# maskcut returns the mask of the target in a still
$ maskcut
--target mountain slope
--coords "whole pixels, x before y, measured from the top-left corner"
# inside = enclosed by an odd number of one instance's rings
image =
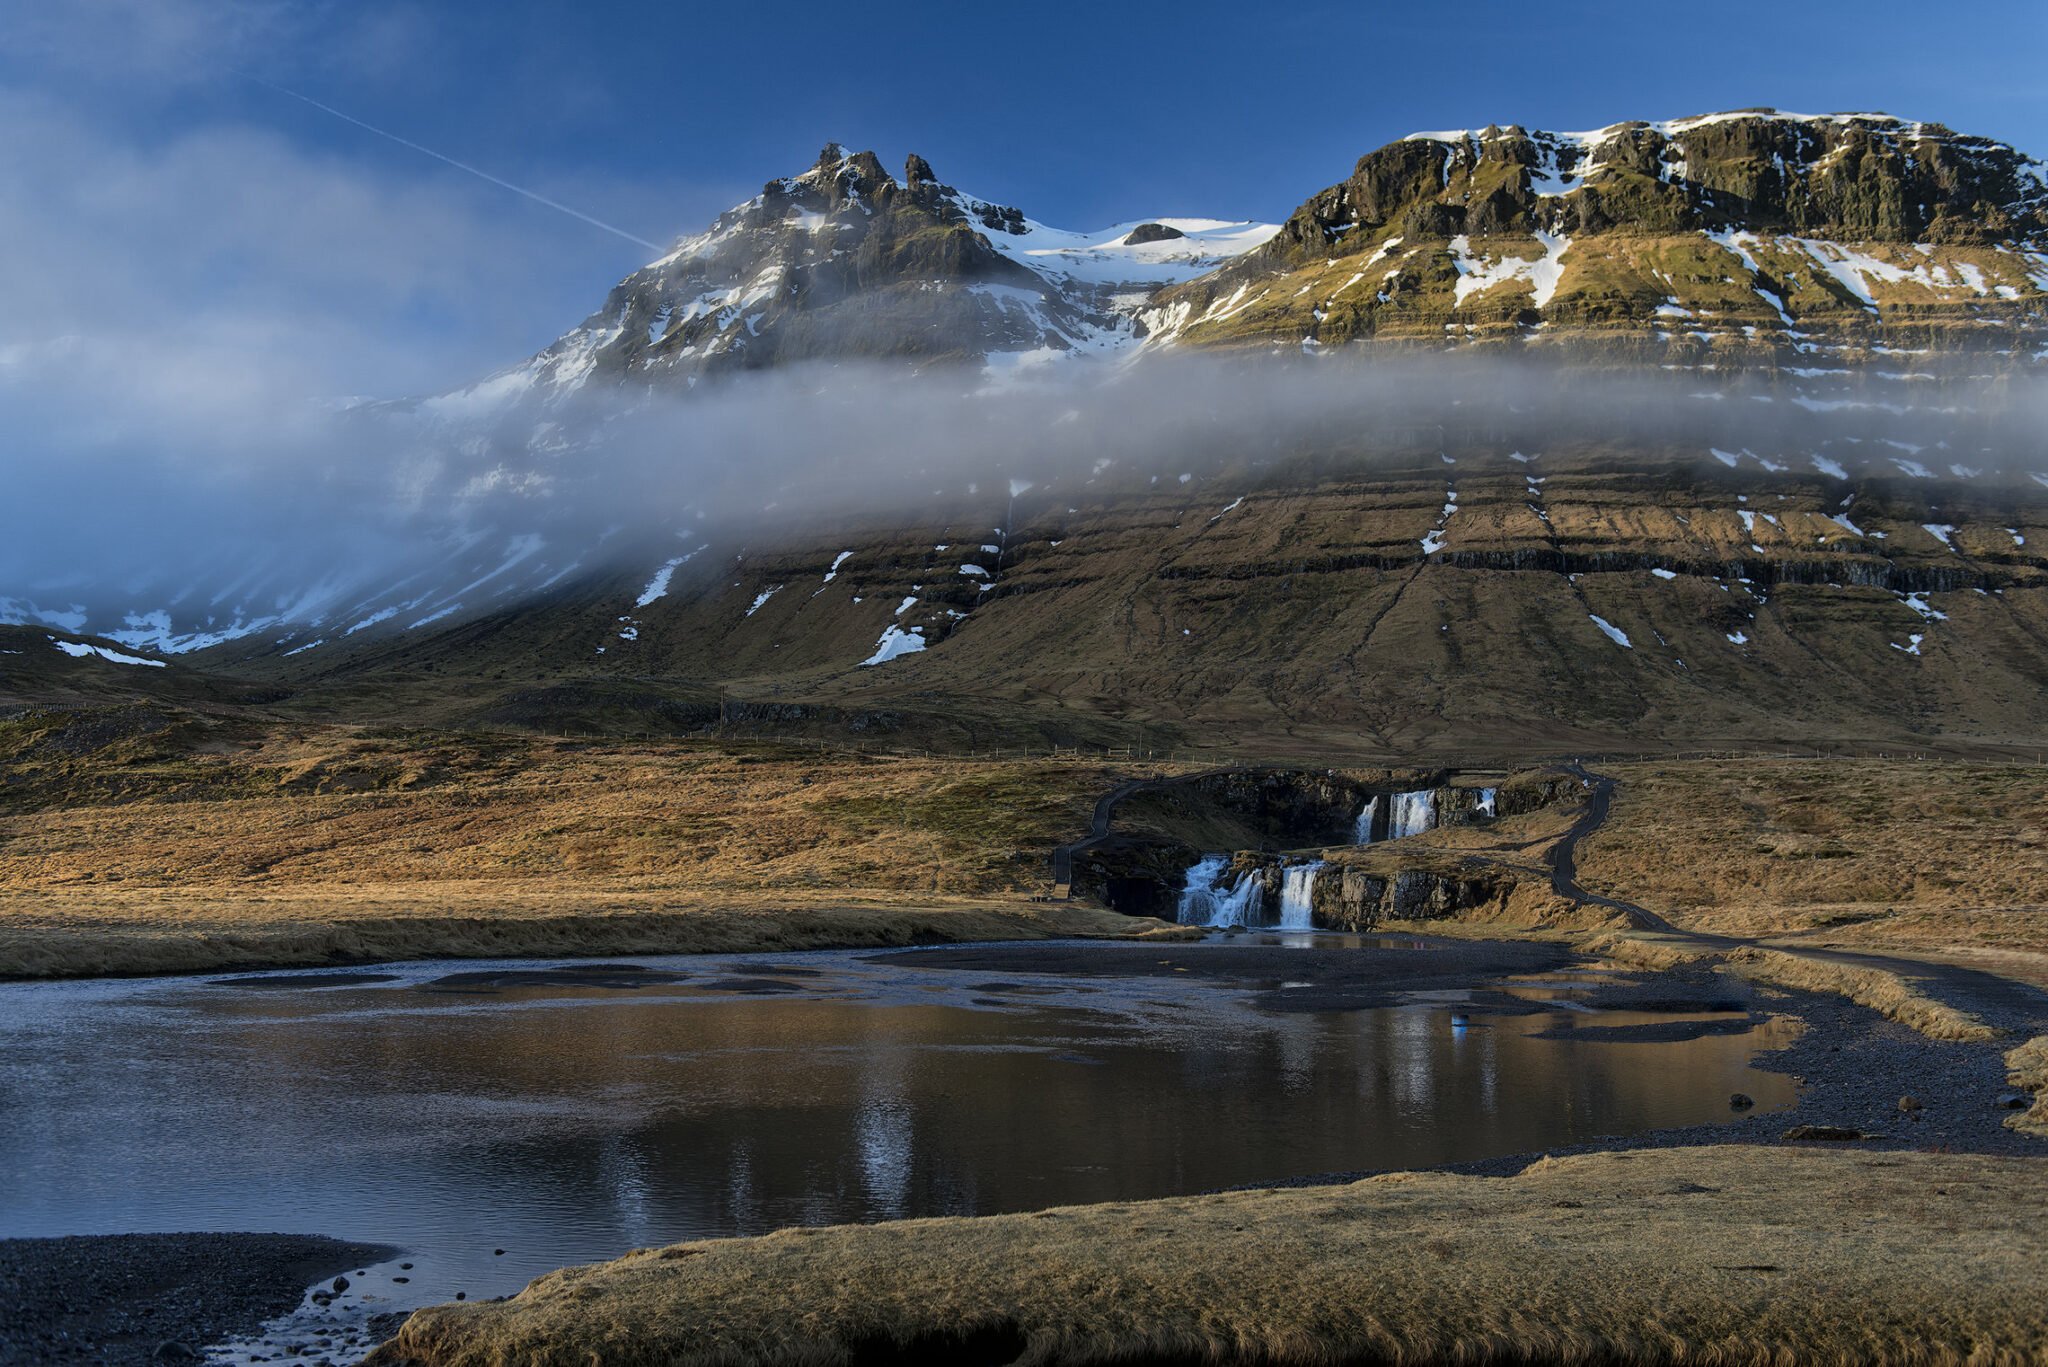
[[[1268,245],[1196,282],[1166,291],[1141,316],[1154,334],[1190,345],[1517,342],[1571,341],[1614,358],[1645,363],[1828,368],[1955,352],[1987,353],[2031,365],[2048,344],[2048,194],[2041,165],[2002,143],[1880,115],[1807,116],[1755,110],[1562,134],[1508,127],[1415,135],[1363,156],[1350,177],[1303,202]]]
[[[385,638],[264,668],[311,695],[400,675],[472,680],[460,717],[553,730],[694,728],[720,724],[852,734],[893,743],[1033,736],[1313,755],[1594,750],[1735,743],[2021,744],[2048,725],[2048,487],[2027,476],[1961,475],[1886,446],[1801,457],[1797,435],[1760,453],[1578,440],[1526,451],[1472,438],[1392,449],[1343,448],[1157,483],[1138,477],[1030,493],[940,520],[863,517],[789,529],[772,543],[721,544],[676,567],[653,563],[430,636]]]

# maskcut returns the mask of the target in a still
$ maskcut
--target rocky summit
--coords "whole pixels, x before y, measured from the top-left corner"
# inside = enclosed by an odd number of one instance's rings
[[[1272,237],[1274,225],[1179,219],[1120,225],[1093,234],[1062,231],[1028,219],[1019,209],[983,200],[940,182],[926,159],[911,154],[899,181],[872,152],[851,153],[834,143],[804,173],[770,181],[758,195],[617,285],[597,312],[533,359],[450,398],[448,406],[570,394],[585,387],[688,386],[702,377],[804,362],[854,360],[1010,363],[1113,352],[1142,340],[1136,308],[1164,285],[1198,276]]]

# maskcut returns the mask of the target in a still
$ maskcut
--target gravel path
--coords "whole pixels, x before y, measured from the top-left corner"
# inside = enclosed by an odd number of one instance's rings
[[[196,1364],[204,1361],[203,1346],[257,1329],[262,1322],[297,1307],[309,1286],[392,1256],[396,1250],[314,1236],[267,1234],[141,1234],[0,1240],[0,1367],[63,1367],[67,1365]],[[317,1363],[317,1351],[301,1360]]]

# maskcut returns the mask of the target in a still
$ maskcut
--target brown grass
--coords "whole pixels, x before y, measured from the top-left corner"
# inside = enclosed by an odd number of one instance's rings
[[[1582,952],[1599,956],[1624,966],[1660,971],[1712,957],[1714,951],[1678,940],[1645,932],[1608,931],[1587,936],[1577,941],[1575,947]]]
[[[2048,770],[2036,765],[1839,760],[1833,761],[1722,761],[1611,766],[1620,782],[1608,824],[1580,845],[1580,872],[1589,887],[1649,907],[1689,929],[1744,936],[1796,934],[1806,939],[1926,950],[1965,944],[2048,957]]]
[[[1084,831],[1095,797],[1122,776],[1093,762],[897,758],[743,743],[568,744],[528,737],[429,734],[381,737],[342,727],[210,727],[193,718],[126,708],[0,723],[0,975],[134,973],[438,956],[720,951],[1143,932],[1160,927],[1084,908],[1031,903],[1027,896],[1050,887],[1050,848]]]
[[[1999,1032],[1975,1017],[1918,992],[1908,980],[1893,972],[1826,961],[1768,949],[1743,948],[1726,955],[1729,967],[1745,978],[1806,991],[1835,993],[1874,1010],[1931,1038],[1945,1041],[1976,1042],[1996,1038]]]
[[[2048,1161],[1963,1155],[1850,1153],[1721,1146],[1547,1159],[1511,1178],[1402,1173],[1338,1187],[1244,1192],[993,1217],[785,1231],[765,1237],[685,1244],[546,1275],[509,1302],[438,1306],[416,1313],[369,1363],[465,1367],[653,1367],[905,1362],[1130,1363],[1787,1363],[2038,1364],[2048,1360]]]
[[[519,881],[566,875],[585,885],[679,889],[875,889],[947,895],[1029,892],[1049,884],[1049,848],[1083,831],[1095,796],[1122,776],[1093,762],[916,759],[703,743],[581,745],[503,736],[367,737],[338,727],[271,732],[249,742],[200,749],[180,740],[158,753],[0,758],[10,782],[0,805],[0,891],[130,883],[248,888],[339,882]]]
[[[2005,1059],[2011,1084],[2034,1094],[2034,1100],[2030,1109],[2013,1115],[2006,1123],[2009,1127],[2044,1138],[2048,1138],[2048,1036],[2037,1036],[2007,1053]]]

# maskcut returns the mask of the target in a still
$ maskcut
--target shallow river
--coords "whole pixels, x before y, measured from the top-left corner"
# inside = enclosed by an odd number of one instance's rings
[[[1748,1092],[1764,1111],[1794,1099],[1791,1080],[1749,1067],[1757,1050],[1788,1039],[1784,1023],[1676,1042],[1594,1042],[1570,1037],[1586,1021],[1568,976],[1534,976],[1507,986],[1543,1010],[1491,1015],[1442,990],[1363,1011],[1262,1011],[1250,989],[1170,978],[1084,978],[944,969],[836,953],[631,959],[615,969],[586,965],[427,963],[358,971],[0,986],[0,1236],[182,1230],[314,1232],[402,1245],[413,1268],[373,1267],[350,1300],[364,1308],[503,1294],[550,1268],[665,1242],[806,1224],[999,1211],[1190,1192],[1311,1174],[1448,1163],[1730,1118],[1729,1093]],[[1299,937],[1300,954],[1362,951],[1323,937]],[[1601,1025],[1673,1019],[1601,1012]]]

